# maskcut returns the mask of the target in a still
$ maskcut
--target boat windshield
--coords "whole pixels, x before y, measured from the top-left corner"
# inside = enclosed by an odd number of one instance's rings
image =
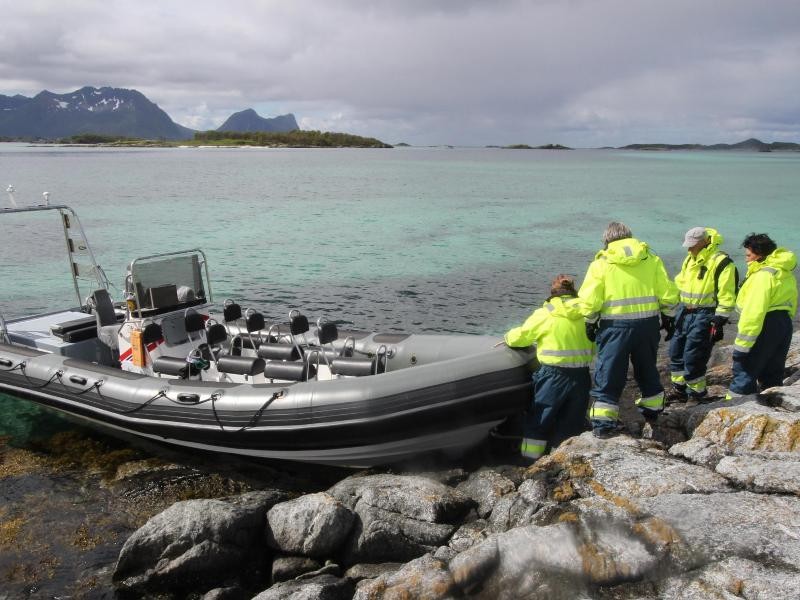
[[[189,305],[189,306],[206,302],[207,291],[210,299],[210,289],[205,255],[199,249],[175,253],[139,258],[131,263],[126,283],[126,291],[134,295],[137,308],[148,311],[166,309]]]

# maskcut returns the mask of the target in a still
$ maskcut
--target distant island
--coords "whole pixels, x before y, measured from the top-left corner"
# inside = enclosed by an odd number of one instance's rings
[[[761,152],[784,151],[800,151],[800,144],[789,142],[778,142],[766,143],[755,138],[751,138],[735,144],[715,144],[711,145],[693,144],[666,144],[662,143],[644,144],[632,144],[618,148],[625,150],[661,151],[686,150],[717,151],[754,151]]]
[[[538,146],[532,146],[525,144],[512,144],[514,145],[503,146],[502,149],[511,149],[530,150],[534,149],[549,150],[571,150],[572,148],[558,144],[549,144]]]
[[[216,131],[196,132],[192,140],[151,140],[132,137],[110,136],[94,134],[82,134],[59,139],[55,143],[69,145],[85,145],[125,147],[198,147],[203,146],[234,147],[251,146],[281,148],[392,148],[392,146],[374,138],[363,137],[345,133],[327,132],[308,130],[295,130],[288,132],[254,132]]]

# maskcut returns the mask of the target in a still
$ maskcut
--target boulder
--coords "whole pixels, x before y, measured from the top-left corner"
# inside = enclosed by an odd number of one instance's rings
[[[736,598],[774,600],[793,600],[797,598],[800,587],[800,573],[775,566],[767,567],[756,562],[736,557],[732,557],[719,562],[711,563],[697,570],[676,576],[669,577],[658,585],[658,598],[670,598],[691,600]]]
[[[265,543],[264,532],[267,509],[288,497],[284,491],[271,490],[249,493],[232,499],[216,499],[190,500],[177,503],[150,519],[125,542],[119,556],[113,576],[114,583],[122,591],[137,591],[149,589],[192,589],[205,583],[226,579],[232,569],[238,569],[252,561],[263,561]]]
[[[670,526],[674,542],[670,546],[671,558],[677,571],[684,571],[735,556],[765,565],[786,565],[800,570],[800,498],[789,496],[771,496],[744,491],[732,493],[693,494],[666,494],[656,497],[639,498],[636,503],[641,511]]]
[[[717,463],[715,471],[744,489],[762,493],[793,494],[800,496],[800,453],[794,453],[772,453],[768,456],[759,456],[754,453],[744,456],[726,456]]]
[[[272,565],[271,580],[273,584],[283,581],[289,580],[305,573],[312,572],[322,568],[322,563],[316,560],[307,557],[299,556],[281,556],[273,558]]]
[[[361,581],[357,588],[352,600],[378,600],[394,598],[424,598],[428,600],[451,597],[454,584],[446,563],[429,555],[425,555],[408,563],[396,572],[383,574],[375,579]]]
[[[528,471],[527,477],[551,482],[549,498],[559,503],[579,497],[610,495],[627,499],[665,494],[706,493],[731,491],[724,477],[698,466],[684,463],[671,457],[659,443],[621,435],[607,440],[597,439],[587,432],[560,445],[556,451],[535,463]]]
[[[353,597],[354,587],[351,581],[328,574],[324,574],[310,579],[294,580],[278,583],[255,596],[252,600],[349,600]]]
[[[342,552],[343,563],[350,565],[362,562],[386,562],[407,561],[434,551],[440,546],[445,545],[457,527],[458,520],[475,506],[475,502],[465,495],[436,481],[416,476],[371,475],[348,478],[331,488],[328,493],[350,507],[357,515],[350,537]]]
[[[328,493],[353,509],[360,500],[363,504],[418,520],[434,523],[454,523],[476,505],[469,497],[441,483],[423,477],[380,474],[360,477],[351,477],[343,480],[328,490]]]
[[[375,564],[365,563],[360,563],[351,567],[344,573],[344,577],[355,582],[367,579],[373,579],[382,575],[394,573],[403,567],[403,563],[379,563]]]
[[[355,516],[353,512],[332,496],[325,493],[306,494],[296,499],[274,505],[267,514],[267,542],[273,547],[285,553],[313,557],[323,557],[331,556],[345,540],[353,525]]]
[[[418,557],[426,553],[435,551],[437,547],[445,545],[458,526],[445,523],[432,523],[425,520],[419,520],[372,506],[360,500],[355,507],[357,518],[351,536],[342,553],[342,561],[349,565],[367,561],[390,562],[404,562]]]
[[[490,469],[482,469],[471,474],[466,481],[459,484],[456,489],[476,502],[478,515],[482,518],[488,517],[498,500],[508,494],[515,491],[516,486],[512,480]]]

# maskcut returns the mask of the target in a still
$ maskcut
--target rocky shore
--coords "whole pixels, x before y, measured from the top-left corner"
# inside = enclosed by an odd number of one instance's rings
[[[787,367],[786,386],[732,401],[671,405],[655,423],[644,423],[632,409],[625,412],[629,434],[602,441],[585,432],[529,467],[516,465],[509,455],[494,460],[489,454],[458,464],[434,462],[353,473],[324,470],[300,473],[262,464],[196,464],[135,456],[124,448],[107,453],[89,444],[76,454],[4,448],[1,476],[4,499],[0,516],[0,599],[39,597],[242,599],[551,598],[643,599],[798,598],[800,574],[800,336],[795,336]],[[718,347],[709,377],[712,393],[722,391],[729,375],[729,349]],[[50,473],[62,473],[37,500],[23,492]],[[51,511],[61,510],[69,526],[62,532]],[[50,517],[47,530],[35,529],[36,517]],[[89,501],[69,497],[78,487]]]

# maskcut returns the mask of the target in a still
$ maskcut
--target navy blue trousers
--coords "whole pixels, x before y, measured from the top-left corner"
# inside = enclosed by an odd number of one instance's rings
[[[643,398],[652,397],[664,392],[656,364],[660,336],[660,323],[658,317],[649,317],[644,319],[616,320],[601,319],[596,339],[597,354],[593,388],[590,395],[598,401],[617,405],[626,383],[629,363],[633,366],[634,376]]]
[[[738,394],[752,394],[757,392],[759,384],[762,389],[782,385],[786,360],[791,342],[793,327],[792,321],[787,311],[780,310],[770,312],[766,314],[761,332],[749,353],[733,352],[733,380],[730,386],[731,391]]]
[[[710,337],[710,322],[715,313],[715,308],[702,309],[690,312],[682,308],[677,317],[677,328],[669,346],[670,366],[671,373],[683,373],[686,381],[693,381],[706,375],[707,365],[713,346]]]
[[[555,447],[567,438],[580,434],[590,428],[587,416],[591,383],[589,368],[571,368],[542,365],[532,376],[534,395],[532,407],[525,415],[524,438],[547,440],[549,448]]]

